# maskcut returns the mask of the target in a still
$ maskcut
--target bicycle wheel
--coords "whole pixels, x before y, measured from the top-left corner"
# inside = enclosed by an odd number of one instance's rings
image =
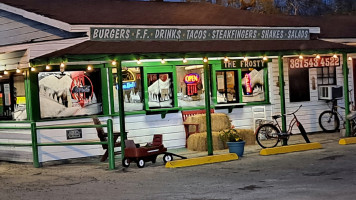
[[[319,117],[319,124],[323,131],[328,132],[334,132],[339,128],[340,122],[338,117],[336,113],[331,111],[325,111],[321,113]]]
[[[271,148],[276,146],[280,140],[278,136],[279,131],[280,132],[277,128],[277,127],[272,124],[264,124],[260,126],[259,126],[256,132],[256,140],[259,145],[263,148]]]

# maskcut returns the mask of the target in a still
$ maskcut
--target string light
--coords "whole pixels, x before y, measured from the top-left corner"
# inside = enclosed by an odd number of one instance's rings
[[[7,75],[9,72],[8,71],[4,71],[4,75]]]
[[[248,61],[248,58],[246,57],[243,58],[244,61]]]
[[[115,66],[116,66],[117,62],[114,60],[110,63]]]
[[[299,59],[303,59],[303,56],[301,55],[299,55]]]
[[[31,67],[31,71],[36,71],[36,68],[35,67]]]
[[[317,59],[320,59],[320,55],[318,53],[316,56]]]
[[[64,63],[61,63],[60,66],[60,72],[62,72],[63,74],[65,65]]]
[[[203,60],[203,62],[207,63],[208,62],[208,58],[206,56]]]
[[[21,71],[18,67],[16,70],[16,73],[21,73]]]
[[[188,62],[186,58],[183,58],[182,62],[183,60],[183,63],[187,63]]]
[[[88,65],[87,68],[88,71],[90,71],[94,68],[90,65]]]
[[[267,61],[268,59],[267,55],[266,57],[265,55],[263,58],[264,61]]]
[[[335,54],[332,56],[335,58],[337,58],[337,55]]]
[[[351,55],[350,57],[349,55],[348,60],[351,61],[352,59]]]
[[[166,61],[163,59],[161,59],[161,63],[164,64]]]
[[[226,56],[224,59],[224,62],[228,62],[229,60],[228,56],[227,58]]]
[[[137,64],[140,64],[138,65],[142,64],[142,61],[140,59],[137,59]]]
[[[51,68],[50,65],[46,65],[45,69],[48,70],[52,69]]]

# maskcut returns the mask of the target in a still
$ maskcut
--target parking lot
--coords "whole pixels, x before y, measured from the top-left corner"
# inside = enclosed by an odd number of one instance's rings
[[[253,199],[353,199],[356,187],[355,159],[356,145],[338,145],[339,134],[310,134],[310,141],[322,143],[323,149],[268,156],[259,155],[260,148],[256,145],[246,146],[244,156],[238,160],[191,167],[171,169],[166,169],[160,156],[155,164],[147,163],[146,167],[141,169],[134,165],[127,168],[122,167],[118,158],[116,165],[117,169],[110,171],[107,163],[100,163],[98,157],[92,158],[69,160],[64,163],[45,163],[43,168],[33,168],[31,164],[0,162],[0,199],[98,199],[190,199],[194,200]],[[297,135],[291,138],[290,144],[301,142],[302,137]],[[184,152],[180,149],[179,153],[189,156],[200,156],[191,152]]]

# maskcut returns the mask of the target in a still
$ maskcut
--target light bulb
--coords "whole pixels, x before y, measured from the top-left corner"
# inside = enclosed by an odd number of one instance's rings
[[[163,59],[161,59],[161,63],[164,64],[166,61]]]
[[[88,65],[87,68],[88,71],[91,71],[93,69],[91,65]]]
[[[248,58],[246,57],[243,58],[244,61],[248,61]]]
[[[111,63],[112,65],[116,65],[117,63],[114,59]]]
[[[46,65],[46,70],[50,70],[52,68],[48,65]]]
[[[204,58],[203,61],[203,62],[207,63],[208,62],[208,58]]]
[[[263,58],[264,61],[267,61],[268,59],[267,55],[266,57],[265,55]]]
[[[335,58],[337,58],[337,55],[335,54],[332,56]]]
[[[141,60],[139,58],[137,61],[137,64],[142,64]]]
[[[187,63],[188,62],[186,58],[183,58],[183,63]]]
[[[31,71],[36,71],[36,68],[35,67],[31,67]]]
[[[301,55],[300,54],[299,59],[303,59],[303,56]]]
[[[318,53],[316,56],[317,59],[320,59],[320,55]]]
[[[16,73],[21,73],[21,71],[18,67],[16,70]]]
[[[228,57],[225,57],[224,60],[226,62],[230,61],[229,60]]]

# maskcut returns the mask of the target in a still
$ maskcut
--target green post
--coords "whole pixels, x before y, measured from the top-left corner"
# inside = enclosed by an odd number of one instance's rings
[[[32,143],[32,147],[33,161],[33,165],[35,168],[39,168],[40,166],[38,153],[37,136],[36,126],[36,122],[31,122],[31,129]]]
[[[278,56],[279,75],[279,89],[280,97],[281,111],[282,119],[281,117],[282,123],[282,132],[286,132],[286,117],[284,114],[286,113],[285,108],[285,95],[284,90],[284,79],[283,62],[283,58],[282,56]],[[283,139],[283,145],[287,145],[288,141],[288,139]]]
[[[115,169],[115,162],[114,149],[114,145],[113,128],[113,124],[112,119],[108,119],[107,122],[108,141],[108,151],[109,165],[109,169],[111,170]]]
[[[119,108],[119,112],[120,118],[119,116],[120,122],[120,132],[121,150],[121,156],[122,160],[124,160],[125,152],[125,141],[127,138],[125,126],[125,119],[124,102],[122,78],[122,71],[121,60],[118,60],[116,66],[117,70],[118,84],[117,90],[118,88],[118,96]]]
[[[212,139],[211,122],[210,103],[210,66],[208,62],[204,62],[203,60],[204,66],[204,81],[205,97],[205,101],[206,117],[207,139],[208,151],[208,155],[213,155],[213,143]],[[206,59],[208,58],[204,58],[204,60]]]
[[[343,69],[344,85],[344,93],[345,99],[344,97],[345,105],[345,119],[347,119],[347,116],[350,112],[349,107],[350,105],[349,100],[349,92],[348,94],[349,89],[348,84],[349,84],[348,77],[349,72],[348,67],[347,58],[347,54],[345,53],[343,53],[343,66],[342,71]],[[349,120],[345,120],[346,122],[345,127],[346,131],[345,135],[346,137],[350,136],[350,122]]]

